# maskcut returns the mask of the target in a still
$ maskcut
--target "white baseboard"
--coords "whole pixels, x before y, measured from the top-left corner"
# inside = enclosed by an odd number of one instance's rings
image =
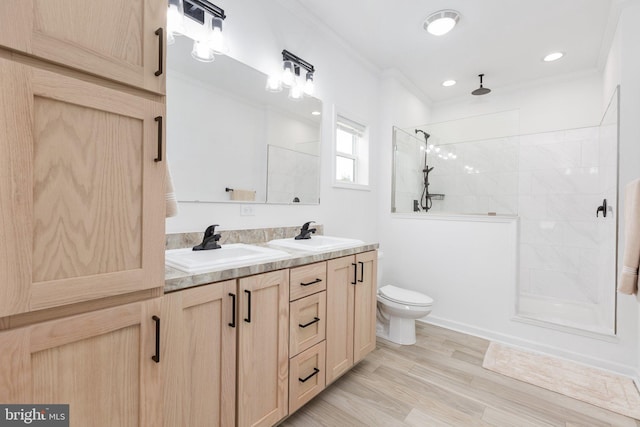
[[[417,321],[421,322],[431,324],[467,334],[534,352],[553,356],[569,360],[586,365],[602,369],[631,378],[632,378],[640,390],[640,371],[633,367],[568,351],[555,346],[551,346],[520,338],[515,336],[499,333],[467,324],[438,317],[431,314],[427,317]]]
[[[640,392],[640,368],[638,368],[635,373],[635,374],[632,378],[638,391]]]

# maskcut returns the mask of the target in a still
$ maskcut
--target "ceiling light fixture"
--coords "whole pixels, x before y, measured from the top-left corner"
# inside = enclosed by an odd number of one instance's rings
[[[432,35],[441,36],[451,31],[460,19],[460,14],[454,10],[441,10],[436,12],[435,12],[428,16],[423,23],[423,28]]]
[[[454,80],[446,80],[442,82],[442,86],[447,87],[449,87],[455,85],[457,82]]]
[[[564,56],[564,53],[560,52],[552,52],[554,53],[550,53],[543,58],[543,61],[546,62],[552,62],[558,60]]]
[[[226,54],[228,50],[222,31],[222,23],[226,16],[223,9],[206,0],[168,0],[167,23],[167,38],[168,44],[173,43],[175,35],[184,35],[194,40],[192,54],[193,58],[203,62],[213,62],[214,54],[219,55]],[[189,20],[184,19],[186,16]]]
[[[314,93],[314,77],[315,69],[313,65],[286,50],[282,50],[283,65],[283,69],[282,73],[279,77],[269,76],[267,80],[266,90],[272,92],[279,92],[283,86],[289,88],[289,98],[296,100],[301,99],[304,94],[311,95]],[[301,77],[301,69],[305,69],[304,82]]]

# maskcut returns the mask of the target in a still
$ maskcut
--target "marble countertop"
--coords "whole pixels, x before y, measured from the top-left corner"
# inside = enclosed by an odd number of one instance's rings
[[[365,244],[355,247],[346,249],[323,252],[316,252],[300,251],[278,248],[289,253],[292,257],[282,260],[253,264],[199,274],[190,274],[171,267],[165,266],[165,283],[164,292],[168,293],[201,285],[263,273],[288,268],[295,267],[341,257],[378,249],[379,245],[376,243],[371,244]],[[258,244],[257,246],[267,246]]]

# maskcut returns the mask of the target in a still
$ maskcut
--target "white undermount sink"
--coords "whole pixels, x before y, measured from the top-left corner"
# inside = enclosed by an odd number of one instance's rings
[[[236,244],[227,244],[221,245],[221,249],[194,251],[190,248],[174,249],[165,251],[165,264],[169,266],[191,274],[196,274],[236,267],[249,265],[256,263],[281,260],[292,257],[289,253],[276,249],[246,244],[238,243]]]
[[[310,239],[306,239],[296,240],[292,238],[272,240],[267,243],[270,245],[290,249],[317,252],[346,249],[349,248],[364,245],[363,241],[355,239],[318,235],[312,235]]]

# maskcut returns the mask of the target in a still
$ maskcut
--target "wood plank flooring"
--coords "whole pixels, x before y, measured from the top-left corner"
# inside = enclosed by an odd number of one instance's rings
[[[536,386],[510,378],[481,368],[484,354],[489,344],[486,340],[430,325],[417,323],[417,343],[413,346],[401,346],[379,339],[375,350],[359,364],[293,415],[282,423],[281,427],[348,426],[512,426],[591,426],[640,427],[640,421],[629,418]]]

